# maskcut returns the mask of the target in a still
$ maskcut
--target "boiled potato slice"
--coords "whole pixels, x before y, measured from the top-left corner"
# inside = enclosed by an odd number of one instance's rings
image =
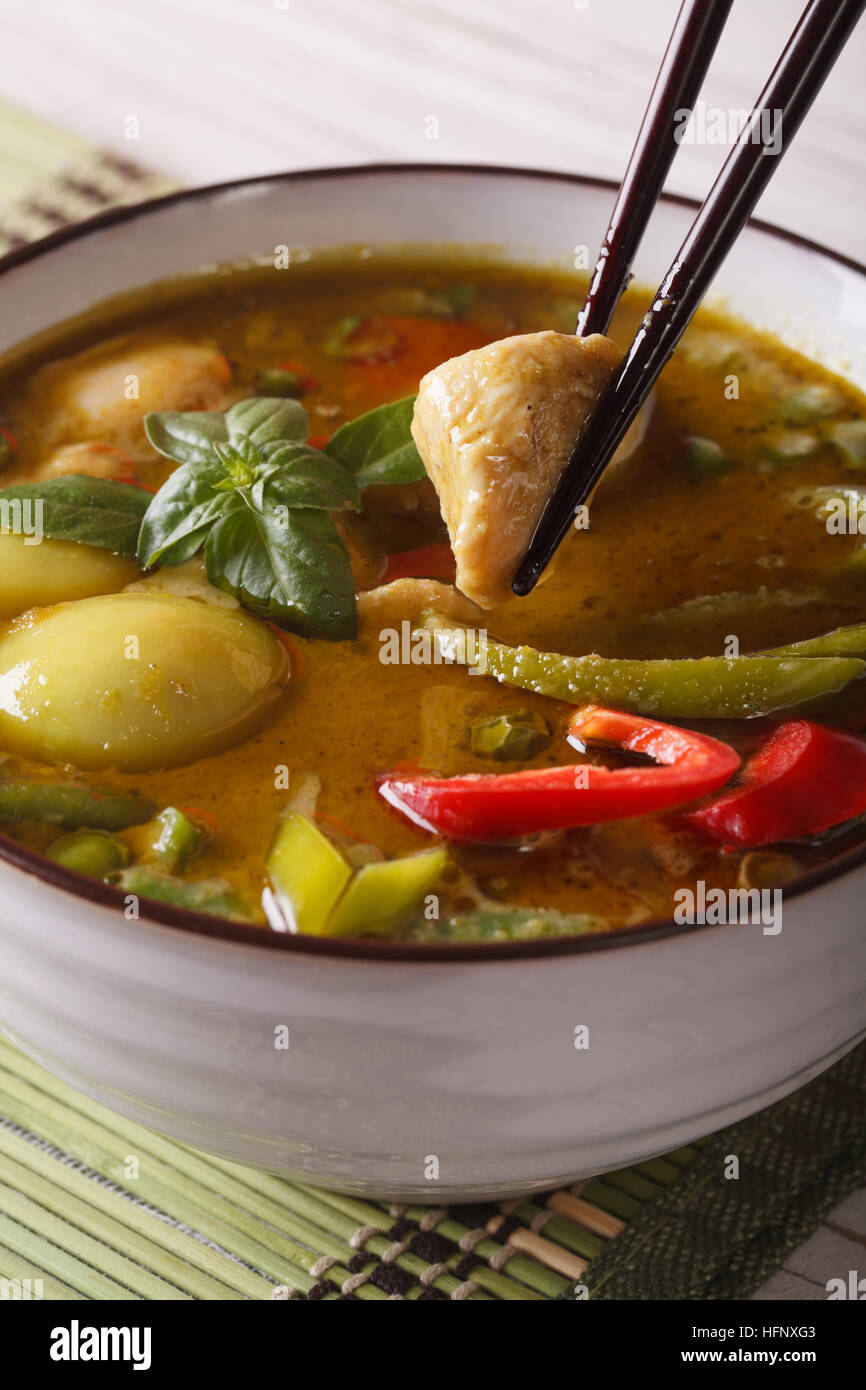
[[[83,768],[115,767],[127,771],[149,770],[191,762],[240,742],[261,723],[289,676],[285,649],[267,626],[245,612],[228,612],[190,599],[158,594],[123,593],[80,600],[24,615],[0,641],[0,749],[41,761],[67,763]]]
[[[26,536],[9,532],[0,534],[0,620],[13,617],[35,606],[44,606],[116,591],[135,580],[139,573],[136,562],[103,549],[64,541],[44,539],[38,544],[25,544]]]

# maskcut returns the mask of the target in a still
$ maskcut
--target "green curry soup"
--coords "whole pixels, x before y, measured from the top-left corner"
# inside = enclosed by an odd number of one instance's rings
[[[410,429],[420,379],[451,358],[468,363],[486,390],[492,370],[478,350],[512,336],[571,332],[585,285],[577,277],[432,252],[394,259],[351,252],[276,269],[228,268],[105,307],[5,365],[0,390],[0,830],[59,863],[136,893],[274,929],[419,940],[502,939],[618,928],[671,914],[682,888],[770,888],[862,841],[866,794],[866,626],[866,542],[858,527],[866,484],[866,412],[856,391],[785,346],[707,309],[700,312],[547,577],[529,597],[481,609],[457,590],[448,531]],[[439,490],[460,567],[469,482],[431,467],[415,410],[415,436]],[[649,295],[629,289],[609,331],[620,350],[630,342]],[[523,365],[497,408],[514,413],[521,390],[550,388]],[[500,480],[491,547],[512,522]],[[529,447],[547,448],[540,410]],[[487,427],[483,400],[465,418]],[[484,645],[475,666],[466,630]],[[445,456],[458,436],[441,426]]]

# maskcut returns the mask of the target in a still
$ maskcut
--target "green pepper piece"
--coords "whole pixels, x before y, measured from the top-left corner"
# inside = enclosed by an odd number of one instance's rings
[[[196,854],[202,847],[208,836],[206,828],[193,820],[184,812],[175,807],[167,807],[137,833],[136,840],[141,840],[140,856],[157,864],[167,872],[172,872]]]
[[[633,635],[655,634],[661,630],[675,634],[688,634],[704,622],[719,621],[737,622],[752,615],[757,611],[808,607],[828,603],[827,596],[818,590],[771,589],[763,586],[757,590],[745,591],[727,591],[712,595],[703,595],[687,601],[675,607],[658,611],[640,618],[630,630]]]
[[[445,659],[454,659],[507,685],[527,690],[572,704],[595,702],[638,713],[687,719],[745,718],[768,714],[836,693],[866,670],[866,663],[856,659],[780,659],[778,655],[730,658],[640,660],[603,658],[595,653],[577,658],[523,647],[514,648],[489,640],[477,645],[478,659],[474,659],[470,628],[443,623],[436,615],[428,615],[423,622]]]
[[[329,936],[388,935],[392,927],[401,920],[435,888],[446,866],[448,857],[446,849],[440,847],[402,858],[366,864],[360,868],[338,903],[321,934]]]
[[[470,728],[470,747],[476,757],[497,761],[528,761],[549,744],[551,731],[545,719],[534,711],[523,710],[476,722]]]
[[[219,878],[204,879],[190,882],[142,865],[132,865],[119,875],[116,883],[125,893],[149,898],[185,909],[236,920],[251,921],[256,920],[249,907],[235,892],[226,880]]]
[[[682,458],[684,468],[691,482],[699,482],[707,478],[728,470],[732,465],[732,461],[726,456],[720,445],[709,439],[691,435],[683,441]]]
[[[92,878],[103,879],[125,867],[129,860],[129,851],[126,845],[109,832],[98,830],[78,830],[63,835],[51,843],[45,852],[46,857],[65,867]]]
[[[860,472],[866,471],[866,419],[835,422],[823,431],[823,437],[835,450],[848,468]]]
[[[786,424],[795,426],[808,424],[836,415],[844,405],[843,399],[835,388],[821,383],[812,383],[800,387],[780,399],[778,410],[778,415]]]
[[[0,781],[0,824],[33,820],[59,825],[66,829],[85,827],[109,830],[120,830],[144,822],[152,816],[155,808],[152,803],[132,795],[99,791],[72,783],[60,784],[28,780],[20,781]]]
[[[341,853],[310,819],[300,813],[292,811],[285,815],[278,826],[267,857],[266,865],[273,895],[291,931],[313,935],[328,935],[328,917],[351,877],[352,870]]]
[[[866,622],[841,627],[825,634],[780,647],[770,649],[759,654],[764,657],[798,658],[803,657],[813,659],[817,658],[859,656],[866,657]]]
[[[305,390],[300,373],[284,368],[273,367],[262,369],[257,375],[255,381],[255,387],[257,394],[270,397],[279,397],[299,399],[305,394]]]

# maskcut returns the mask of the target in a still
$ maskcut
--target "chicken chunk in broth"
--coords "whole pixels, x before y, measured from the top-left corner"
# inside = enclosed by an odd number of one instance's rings
[[[549,330],[507,338],[445,362],[421,379],[411,431],[438,495],[456,561],[456,582],[461,591],[484,608],[493,608],[509,598],[511,578],[527,546],[543,508],[570,455],[584,421],[622,356],[616,345],[599,334],[583,339]]]

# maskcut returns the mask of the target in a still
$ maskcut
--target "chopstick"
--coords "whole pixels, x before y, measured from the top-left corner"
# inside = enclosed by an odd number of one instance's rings
[[[606,332],[618,302],[628,282],[631,264],[678,148],[678,115],[693,108],[734,0],[683,0],[653,87],[601,247],[585,302],[577,319],[576,336],[583,337]]]
[[[577,509],[583,505],[638,412],[771,177],[866,6],[866,0],[811,0],[792,34],[757,103],[662,282],[620,368],[601,395],[544,510],[511,585],[519,597],[530,593],[570,528]],[[768,137],[762,129],[763,112],[771,112],[772,130]]]

